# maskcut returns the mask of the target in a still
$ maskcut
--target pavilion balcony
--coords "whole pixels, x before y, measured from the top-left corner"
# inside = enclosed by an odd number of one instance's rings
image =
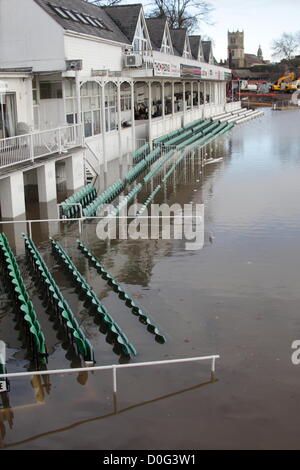
[[[23,163],[34,163],[36,160],[56,154],[64,154],[77,147],[83,146],[83,133],[81,124],[76,124],[49,130],[39,131],[28,134],[2,139],[0,139],[0,170]]]

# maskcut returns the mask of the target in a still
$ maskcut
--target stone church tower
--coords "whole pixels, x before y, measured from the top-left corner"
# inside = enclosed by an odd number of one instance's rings
[[[259,45],[259,48],[257,52],[257,56],[263,63],[263,55],[261,47],[261,45]]]
[[[228,60],[229,68],[237,69],[245,67],[244,44],[244,31],[240,32],[239,31],[235,32],[228,32]]]

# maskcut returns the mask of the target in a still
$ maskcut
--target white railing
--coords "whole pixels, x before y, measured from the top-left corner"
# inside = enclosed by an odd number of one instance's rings
[[[0,169],[4,168],[24,162],[30,161],[33,162],[37,159],[57,153],[61,154],[65,153],[69,150],[83,145],[83,140],[82,125],[78,124],[48,130],[35,132],[28,134],[0,140]]]
[[[41,371],[12,373],[0,374],[0,381],[6,379],[37,376],[44,376],[79,373],[84,372],[91,372],[112,370],[113,393],[116,398],[117,392],[117,370],[122,370],[130,368],[143,367],[158,366],[187,363],[195,362],[208,361],[211,363],[211,372],[212,376],[215,374],[216,368],[215,364],[217,359],[221,359],[219,354],[212,355],[186,358],[144,362],[138,363],[116,364],[112,365],[100,366],[84,367],[71,369],[45,370]]]

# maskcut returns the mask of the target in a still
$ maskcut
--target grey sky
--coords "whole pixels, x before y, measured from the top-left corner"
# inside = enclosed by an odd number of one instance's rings
[[[283,32],[295,32],[300,30],[300,0],[213,0],[210,2],[215,6],[215,10],[212,16],[215,24],[212,26],[203,26],[202,31],[213,38],[215,43],[214,52],[217,59],[227,58],[227,30],[244,30],[245,36],[245,52],[250,53],[256,53],[259,45],[261,45],[265,59],[271,59],[271,44],[272,40],[280,37]]]
[[[214,23],[212,26],[202,25],[200,33],[210,36],[214,41],[214,54],[217,60],[224,59],[227,57],[227,30],[244,30],[245,34],[245,52],[256,54],[259,44],[261,45],[265,59],[271,59],[271,44],[272,40],[280,37],[283,32],[295,32],[300,30],[300,0],[209,0],[214,5],[215,9],[212,15],[212,19]],[[145,0],[140,2],[144,4],[146,12],[148,4],[152,1]],[[139,0],[128,0],[121,3],[139,3]]]

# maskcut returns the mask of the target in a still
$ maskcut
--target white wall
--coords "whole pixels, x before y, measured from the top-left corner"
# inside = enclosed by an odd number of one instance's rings
[[[24,122],[31,127],[33,126],[33,116],[32,93],[32,81],[31,77],[26,75],[19,77],[13,76],[13,74],[0,74],[0,82],[7,92],[11,92],[16,94],[17,114],[17,122]]]
[[[43,9],[32,0],[0,0],[0,67],[4,68],[21,67],[33,67],[33,71],[42,71],[65,70],[63,30]]]
[[[122,49],[121,45],[114,45],[97,41],[96,37],[92,39],[93,40],[80,38],[74,36],[66,33],[64,37],[66,60],[83,59],[83,70],[80,75],[90,75],[92,69],[99,70],[108,69],[112,71],[121,71],[122,65]]]

